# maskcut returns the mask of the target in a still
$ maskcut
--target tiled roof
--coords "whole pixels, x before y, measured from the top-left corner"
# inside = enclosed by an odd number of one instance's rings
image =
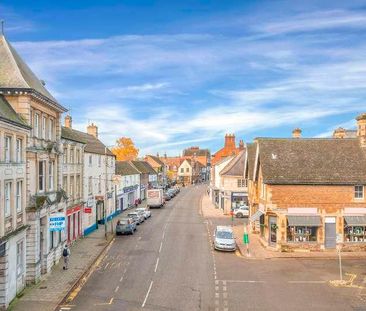
[[[194,156],[192,155],[201,156],[205,156],[209,157],[210,155],[210,151],[207,149],[193,149],[190,148],[183,150],[183,156]]]
[[[15,124],[24,128],[30,129],[31,127],[27,125],[25,121],[20,117],[8,102],[4,96],[0,94],[0,120],[3,120],[7,122]]]
[[[62,127],[61,132],[61,138],[63,138],[69,140],[86,144],[87,143],[86,139],[81,136],[79,131],[77,131],[73,129],[65,127]]]
[[[0,37],[0,90],[18,89],[25,90],[33,90],[37,92],[51,101],[56,105],[63,111],[67,110],[59,104],[55,98],[50,94],[43,84],[21,58],[15,50],[2,34]]]
[[[161,166],[164,166],[164,163],[161,161],[159,157],[151,155],[147,155],[147,157],[149,157],[155,161],[155,162]]]
[[[147,169],[149,174],[151,175],[155,175],[157,174],[153,167],[147,162],[145,161],[141,161],[145,166]]]
[[[65,127],[62,127],[62,135],[66,133],[66,136],[62,136],[63,138],[70,139],[76,141],[82,142],[87,144],[86,145],[84,151],[88,153],[92,153],[104,155],[105,154],[112,156],[114,155],[100,140],[96,138],[92,135],[73,129],[72,128],[72,132],[67,130],[67,128],[65,131]],[[67,137],[72,137],[72,139],[71,138]]]
[[[152,171],[147,167],[146,163],[147,165],[148,163],[144,161],[131,161],[131,162],[133,165],[140,173],[144,174],[148,174]],[[152,167],[151,169],[153,170]],[[155,171],[154,172],[155,174]]]
[[[116,174],[124,176],[129,175],[133,175],[140,174],[140,172],[128,161],[116,161],[115,170],[116,168]]]
[[[264,183],[273,184],[366,184],[366,149],[362,148],[358,139],[338,139],[334,138],[322,139],[280,139],[258,138],[259,158],[263,176]]]
[[[253,143],[249,143],[251,144],[247,144],[247,150],[248,156],[247,154],[248,160],[247,158],[248,172],[248,179],[251,180],[253,179],[253,173],[255,162],[256,151],[257,145]]]
[[[239,152],[239,154],[234,157],[225,167],[221,172],[220,174],[226,176],[239,176],[243,177],[244,176],[244,172],[245,154],[246,156],[245,150],[243,150]]]

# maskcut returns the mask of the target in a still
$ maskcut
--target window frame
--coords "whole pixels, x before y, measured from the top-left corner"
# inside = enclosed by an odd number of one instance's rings
[[[23,180],[19,180],[17,181],[16,182],[16,186],[15,199],[16,211],[17,213],[21,213],[23,210]]]
[[[12,183],[11,181],[5,181],[4,186],[4,214],[5,218],[7,218],[11,216],[11,208],[12,210],[11,201]]]
[[[38,163],[38,191],[41,192],[45,192],[46,190],[46,160],[40,160]],[[41,175],[40,169],[42,166],[42,173]],[[40,186],[42,180],[42,190]]]
[[[5,133],[4,140],[4,162],[7,163],[11,163],[12,157],[12,137],[10,135],[6,135]]]
[[[22,274],[24,273],[24,263],[25,265],[24,256],[25,253],[24,248],[24,239],[22,240],[17,242],[16,256],[17,260],[16,264],[17,274],[18,277]]]
[[[49,119],[48,124],[48,132],[47,130],[48,136],[48,140],[53,140],[53,136],[54,120],[53,118],[49,118],[48,121]]]
[[[287,225],[287,229],[286,233],[287,235],[287,239],[286,239],[288,243],[318,243],[318,233],[319,227],[315,226],[291,226]],[[290,228],[294,228],[294,233],[292,233],[292,240],[289,239],[289,231],[292,229]],[[302,233],[297,232],[296,228],[301,228],[305,231]],[[304,237],[308,239],[300,241],[300,238],[297,242],[296,239],[301,237],[303,239]],[[311,240],[310,236],[311,237],[314,237],[314,235],[316,239],[315,241]],[[306,233],[307,230],[311,230],[311,233]],[[314,233],[313,235],[313,231],[314,229]]]
[[[53,191],[54,189],[54,161],[50,161],[48,167],[48,189],[49,191]]]
[[[91,195],[93,194],[93,183],[92,176],[89,176],[88,181],[88,194]]]
[[[34,113],[34,120],[33,129],[34,127],[33,135],[38,138],[39,136],[39,116],[41,116],[37,113]]]
[[[46,133],[47,133],[46,129],[47,117],[43,115],[42,117],[41,132],[41,138],[45,140],[46,140]]]
[[[18,163],[22,163],[23,157],[23,139],[21,138],[17,138],[16,141],[16,162]]]
[[[364,191],[364,186],[362,185],[355,185],[354,188],[354,196],[355,200],[363,200],[365,196]],[[362,194],[361,195],[361,196],[358,195]],[[360,189],[357,189],[358,188]]]

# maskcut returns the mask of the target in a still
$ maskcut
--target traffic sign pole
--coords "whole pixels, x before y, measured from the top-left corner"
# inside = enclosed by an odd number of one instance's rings
[[[249,237],[245,223],[244,225],[243,241],[243,244],[247,245],[246,246],[247,254],[248,258],[250,256],[249,245]]]

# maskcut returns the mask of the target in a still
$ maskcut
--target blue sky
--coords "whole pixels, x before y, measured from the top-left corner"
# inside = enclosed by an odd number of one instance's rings
[[[98,125],[102,141],[111,146],[119,136],[130,136],[141,150],[141,154],[158,152],[173,155],[179,154],[183,148],[194,145],[210,148],[214,152],[222,146],[225,133],[235,133],[238,138],[249,142],[257,136],[272,136],[289,137],[294,126],[302,128],[304,137],[321,137],[329,135],[338,126],[355,127],[354,116],[366,110],[366,1],[242,1],[168,1],[42,1],[13,1],[0,1],[0,18],[6,20],[6,34],[8,39],[57,99],[66,107],[71,109],[75,127],[83,131],[90,120]]]

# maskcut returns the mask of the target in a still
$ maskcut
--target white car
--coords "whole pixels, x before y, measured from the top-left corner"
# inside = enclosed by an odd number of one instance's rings
[[[243,205],[237,208],[235,208],[233,214],[234,212],[235,217],[241,218],[244,217],[248,217],[249,215],[249,207],[245,205]]]
[[[140,212],[144,214],[144,218],[146,219],[150,217],[151,217],[151,211],[145,208],[136,208],[136,212]]]
[[[227,251],[235,251],[236,249],[236,244],[233,232],[231,227],[227,226],[217,226],[215,231],[214,238],[214,247],[216,250]]]

